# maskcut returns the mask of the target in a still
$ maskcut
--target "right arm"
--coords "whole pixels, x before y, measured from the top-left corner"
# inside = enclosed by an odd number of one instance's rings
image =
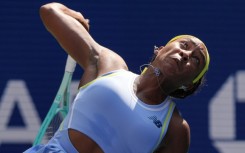
[[[127,69],[126,63],[124,61],[119,55],[112,51],[100,45],[96,42],[94,40],[88,32],[89,26],[87,20],[83,17],[81,13],[74,11],[63,5],[59,3],[51,3],[41,6],[40,11],[40,15],[43,22],[46,28],[56,39],[60,45],[84,70],[82,81],[82,85],[94,79],[100,75],[107,72],[118,69]]]

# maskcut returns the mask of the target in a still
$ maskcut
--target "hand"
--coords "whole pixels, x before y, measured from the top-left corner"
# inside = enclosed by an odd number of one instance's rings
[[[89,23],[89,19],[85,19],[85,21],[83,22],[78,21],[84,26],[84,27],[88,32],[90,27]]]
[[[57,4],[63,12],[64,13],[72,17],[78,21],[80,23],[81,23],[86,30],[89,31],[89,26],[90,28],[89,24],[89,20],[84,18],[84,17],[81,13],[68,8],[65,6],[61,4]]]
[[[89,27],[90,27],[89,23],[89,19],[85,19],[83,15],[79,12],[76,12],[76,15],[73,17],[78,20],[77,21],[81,23],[87,31],[89,31]]]

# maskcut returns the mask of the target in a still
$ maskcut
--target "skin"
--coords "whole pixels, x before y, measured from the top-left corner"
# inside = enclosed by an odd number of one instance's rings
[[[159,68],[161,72],[160,80],[161,84],[161,88],[164,89],[164,90],[167,95],[183,85],[187,87],[192,85],[192,81],[198,76],[203,69],[205,65],[205,58],[207,55],[207,51],[203,43],[198,39],[194,37],[185,37],[187,38],[182,38],[175,41],[169,44],[165,47],[161,47],[156,53],[157,54],[156,58],[152,63],[153,66]]]
[[[50,3],[40,7],[40,15],[43,22],[48,31],[52,34],[63,49],[76,60],[79,65],[83,68],[84,72],[79,85],[81,86],[95,79],[99,76],[110,71],[120,69],[128,70],[126,63],[119,55],[109,49],[102,46],[95,41],[88,32],[89,28],[88,20],[84,19],[81,13],[74,11],[59,3]],[[170,43],[164,47],[160,47],[156,52],[155,50],[156,58],[152,63],[153,66],[159,68],[161,73],[159,77],[156,77],[151,67],[142,75],[136,78],[134,85],[134,91],[139,99],[148,104],[152,105],[161,103],[168,95],[170,93],[178,88],[182,85],[188,86],[192,86],[192,81],[201,71],[205,65],[205,61],[202,56],[206,56],[206,50],[205,50],[202,42],[198,39],[193,37],[194,38],[182,38]],[[190,129],[188,124],[181,116],[175,107],[166,136],[155,153],[186,153],[188,150],[190,142]],[[102,149],[91,139],[84,134],[73,129],[69,129],[69,138],[76,149],[81,153],[103,153]]]

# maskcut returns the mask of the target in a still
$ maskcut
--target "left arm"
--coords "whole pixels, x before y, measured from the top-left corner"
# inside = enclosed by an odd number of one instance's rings
[[[167,133],[161,145],[154,153],[187,153],[189,148],[190,142],[190,128],[188,124],[180,115],[177,109],[175,109],[171,120],[169,125]]]

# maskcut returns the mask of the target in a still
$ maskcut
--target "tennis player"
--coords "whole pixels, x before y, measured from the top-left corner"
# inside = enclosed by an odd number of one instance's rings
[[[210,58],[205,44],[199,39],[190,35],[181,35],[174,38],[165,45],[154,49],[154,59],[148,64],[144,64],[147,68],[140,75],[130,72],[125,62],[118,54],[111,50],[102,46],[95,41],[88,32],[89,26],[88,22],[81,13],[75,11],[59,3],[50,3],[40,7],[40,14],[43,22],[48,31],[53,35],[66,52],[74,58],[79,65],[83,68],[84,72],[80,82],[80,86],[79,91],[70,109],[68,114],[60,128],[52,139],[46,144],[35,146],[27,150],[26,153],[33,152],[44,153],[48,152],[71,153],[152,153],[187,153],[190,143],[190,129],[188,123],[183,119],[171,98],[184,98],[194,93],[197,88],[201,85],[205,74],[208,70]]]

